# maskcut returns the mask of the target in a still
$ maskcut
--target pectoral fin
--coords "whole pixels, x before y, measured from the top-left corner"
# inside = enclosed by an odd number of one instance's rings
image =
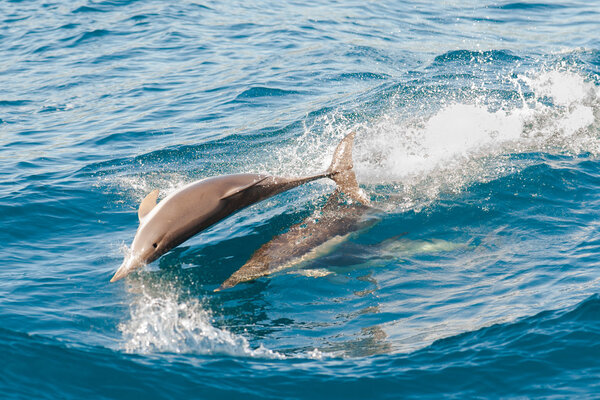
[[[144,198],[140,204],[138,211],[138,217],[140,221],[156,206],[157,199],[159,192],[158,188],[151,192]]]

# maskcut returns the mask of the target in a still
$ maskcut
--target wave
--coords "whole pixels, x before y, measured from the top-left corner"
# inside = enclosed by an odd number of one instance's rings
[[[16,107],[29,104],[33,101],[24,99],[19,99],[21,100],[0,100],[0,107]]]
[[[556,9],[562,9],[568,7],[563,4],[553,4],[545,3],[537,2],[539,3],[531,2],[512,2],[514,3],[509,3],[497,6],[496,8],[504,10],[535,10],[544,11]]]
[[[545,311],[534,316],[511,323],[495,325],[441,340],[424,349],[394,361],[394,369],[406,372],[412,371],[411,380],[428,384],[422,387],[431,394],[457,392],[470,395],[476,393],[487,396],[521,395],[527,397],[544,397],[550,394],[568,396],[578,392],[577,387],[585,388],[586,393],[593,393],[600,384],[591,377],[596,376],[600,370],[596,361],[600,353],[600,297],[594,295],[570,310]]]
[[[505,50],[472,51],[468,50],[454,50],[435,57],[433,65],[438,64],[457,62],[473,64],[472,63],[487,63],[496,62],[513,63],[521,60],[521,58],[509,51]]]
[[[84,13],[89,13],[106,12],[106,10],[96,7],[84,6],[80,6],[72,11],[73,14]]]
[[[85,42],[94,41],[95,39],[115,34],[109,30],[103,29],[94,29],[96,30],[86,31],[77,36],[73,41],[71,45],[73,47],[77,46]]]
[[[283,96],[299,94],[301,92],[290,90],[285,90],[276,88],[262,87],[252,87],[245,90],[236,97],[237,100],[250,98],[263,97]]]
[[[437,341],[426,348],[407,355],[380,355],[357,360],[287,358],[282,360],[201,356],[181,358],[177,354],[158,356],[129,355],[98,347],[70,347],[53,339],[19,333],[0,328],[0,351],[3,355],[3,372],[0,385],[4,398],[8,399],[34,396],[38,398],[127,397],[143,395],[150,398],[169,398],[185,396],[213,398],[219,397],[278,398],[285,392],[287,398],[305,398],[307,385],[311,388],[312,398],[331,398],[334,394],[344,398],[364,398],[368,391],[370,397],[386,396],[390,393],[403,398],[439,398],[440,394],[459,397],[521,396],[531,398],[546,398],[550,395],[587,397],[581,392],[596,393],[600,386],[596,377],[600,371],[597,361],[600,354],[600,298],[596,294],[572,308],[545,312],[511,323],[495,325]]]

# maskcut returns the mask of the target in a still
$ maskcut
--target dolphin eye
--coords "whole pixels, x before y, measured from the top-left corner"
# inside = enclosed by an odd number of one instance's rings
[[[157,248],[157,243],[153,243],[153,245],[151,245],[155,248]]]

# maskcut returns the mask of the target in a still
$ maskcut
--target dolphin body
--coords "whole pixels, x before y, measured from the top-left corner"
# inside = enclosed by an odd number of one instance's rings
[[[405,239],[406,232],[374,244],[346,244],[342,253],[343,257],[332,258],[332,250],[341,245],[354,233],[368,229],[379,222],[383,211],[360,203],[345,204],[340,197],[340,192],[336,189],[325,205],[316,216],[310,216],[303,221],[290,227],[288,231],[276,236],[270,241],[261,246],[241,268],[236,271],[214,291],[220,291],[255,279],[291,268],[300,268],[306,262],[320,259],[330,266],[345,267],[364,263],[369,260],[380,258],[401,260],[414,255],[462,250],[472,248],[471,242],[452,242],[440,239],[414,240]],[[304,269],[296,271],[306,276],[325,276],[330,272],[316,269]]]
[[[354,200],[367,205],[369,200],[359,188],[353,171],[352,152],[355,131],[343,138],[335,149],[331,165],[324,173],[300,178],[292,178],[253,174],[240,174],[220,176],[194,182],[171,194],[157,204],[158,190],[154,190],[144,198],[139,207],[138,214],[140,223],[130,249],[130,254],[126,256],[123,262],[109,282],[114,282],[126,276],[137,269],[157,259],[166,252],[233,213],[248,206],[311,181],[327,177],[335,181],[339,189]]]
[[[245,282],[289,268],[293,267],[305,261],[319,256],[319,250],[331,249],[340,244],[351,234],[370,227],[379,221],[375,214],[381,212],[362,203],[345,204],[340,202],[340,190],[335,190],[317,216],[312,216],[297,224],[292,226],[288,231],[277,236],[259,248],[244,265],[230,276],[216,291],[230,288],[240,283]]]

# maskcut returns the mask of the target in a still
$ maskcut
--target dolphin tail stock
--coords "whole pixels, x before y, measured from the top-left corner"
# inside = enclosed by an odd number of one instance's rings
[[[352,132],[344,137],[335,149],[332,161],[326,173],[326,175],[336,182],[340,191],[344,193],[352,199],[366,205],[370,204],[369,199],[359,187],[353,168],[352,154],[354,139],[356,132]]]

